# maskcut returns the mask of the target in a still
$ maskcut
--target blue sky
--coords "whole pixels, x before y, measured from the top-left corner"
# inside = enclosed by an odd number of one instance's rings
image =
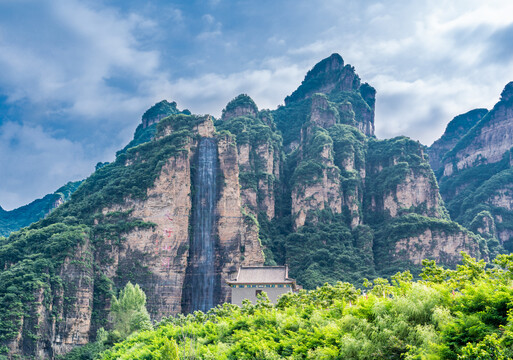
[[[492,107],[506,83],[513,79],[513,4],[510,0],[494,1],[450,0],[340,1],[265,0],[253,1],[207,0],[203,1],[67,0],[0,0],[0,205],[5,209],[15,208],[53,191],[68,181],[88,177],[97,161],[112,161],[115,152],[129,141],[145,110],[160,99],[176,100],[179,108],[218,116],[228,101],[240,93],[248,93],[261,108],[274,108],[299,85],[305,74],[315,63],[335,52],[340,53],[346,62],[352,64],[362,79],[377,88],[376,131],[379,138],[407,135],[428,145],[439,137],[451,117],[477,107]]]

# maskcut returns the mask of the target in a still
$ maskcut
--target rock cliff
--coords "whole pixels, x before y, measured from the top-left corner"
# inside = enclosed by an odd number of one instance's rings
[[[444,133],[441,138],[437,140],[428,148],[427,152],[429,156],[429,162],[434,172],[437,173],[443,166],[442,160],[445,154],[450,151],[463,136],[488,113],[488,109],[475,109],[461,115],[456,116],[453,120],[450,121],[446,128]]]
[[[477,257],[488,257],[489,231],[505,235],[509,228],[500,226],[508,221],[492,214],[493,226],[487,219],[475,228],[483,237],[471,233],[449,219],[422,145],[406,137],[384,140],[374,138],[375,91],[369,84],[362,84],[353,67],[345,64],[339,54],[334,54],[313,67],[297,90],[285,99],[285,105],[273,110],[260,110],[248,95],[239,95],[227,104],[220,119],[179,111],[174,102],[161,101],[145,113],[132,142],[119,153],[113,163],[100,166],[73,195],[71,200],[60,206],[45,219],[0,241],[0,307],[0,340],[13,354],[51,359],[93,339],[99,327],[109,327],[108,317],[111,296],[129,281],[138,283],[146,293],[148,310],[153,320],[194,310],[194,296],[201,293],[193,279],[204,258],[196,252],[197,212],[207,201],[199,196],[198,173],[200,168],[210,170],[208,203],[215,197],[209,219],[213,219],[206,232],[213,248],[212,271],[207,274],[214,284],[214,304],[230,301],[230,293],[225,281],[234,276],[240,265],[290,264],[290,275],[307,288],[313,288],[326,282],[347,281],[360,284],[364,277],[388,276],[399,270],[416,270],[421,258],[431,258],[451,267],[459,261],[462,249]],[[505,187],[500,197],[487,197],[491,206],[502,206],[509,201],[509,190]],[[204,168],[201,146],[209,140],[209,167]]]
[[[501,95],[501,100],[473,127],[458,142],[451,150],[444,155],[443,166],[444,164],[444,176],[450,176],[456,171],[481,164],[485,164],[494,163],[500,161],[505,153],[511,148],[513,135],[513,108],[512,103],[513,83],[509,83],[505,88]]]
[[[474,110],[455,118],[448,126],[443,136],[433,144],[429,150],[431,165],[440,167],[438,174],[441,194],[453,219],[486,238],[493,253],[504,251],[501,246],[510,251],[513,249],[513,210],[511,206],[511,193],[509,182],[513,179],[511,167],[511,149],[513,142],[513,81],[505,86],[499,102],[488,113],[483,109]]]

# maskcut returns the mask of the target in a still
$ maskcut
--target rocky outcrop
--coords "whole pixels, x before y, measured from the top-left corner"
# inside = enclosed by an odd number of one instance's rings
[[[345,65],[342,57],[338,54],[332,54],[331,56],[323,60],[314,66],[307,74],[300,87],[289,96],[285,97],[285,104],[287,105],[293,102],[301,100],[309,97],[316,93],[323,93],[328,94],[334,91],[348,91],[357,90],[360,85],[360,79],[351,65]]]
[[[488,113],[488,109],[475,109],[461,115],[459,115],[449,122],[442,137],[435,141],[427,150],[429,157],[429,161],[433,171],[438,172],[443,166],[442,160],[446,153],[450,151],[464,135]]]
[[[222,120],[228,120],[235,117],[242,116],[249,116],[256,117],[258,113],[258,109],[256,105],[252,99],[248,95],[244,94],[241,94],[229,102],[223,111],[222,116]]]
[[[333,147],[333,143],[326,130],[320,128],[315,121],[320,121],[321,124],[328,125],[324,123],[325,118],[317,118],[314,114],[310,123],[306,124],[301,133],[301,141],[299,151],[300,157],[300,161],[295,171],[294,178],[294,183],[291,194],[292,198],[291,213],[294,219],[294,229],[304,226],[308,213],[312,214],[319,210],[330,209],[333,213],[338,214],[342,212],[342,195],[340,181],[340,169],[334,165]]]
[[[34,291],[34,300],[30,312],[22,315],[19,324],[19,335],[7,344],[10,355],[30,353],[41,359],[50,358],[59,355],[63,355],[71,350],[77,345],[85,345],[90,341],[89,336],[93,302],[93,270],[89,265],[91,261],[91,245],[88,237],[84,233],[84,238],[82,242],[76,249],[75,253],[65,259],[60,271],[59,275],[62,280],[61,286],[46,289],[42,287]]]
[[[224,136],[218,140],[219,165],[223,180],[223,185],[217,205],[218,218],[219,218],[217,226],[219,239],[219,250],[217,264],[222,285],[219,297],[220,302],[229,301],[231,294],[226,282],[234,277],[241,265],[263,265],[264,259],[258,236],[258,226],[253,220],[242,212],[242,201],[240,193],[238,155],[234,137]]]
[[[142,130],[158,122],[164,118],[173,114],[179,113],[176,102],[171,102],[171,103],[166,100],[162,100],[154,105],[143,114],[142,119]]]
[[[194,154],[190,147],[186,152],[167,160],[152,188],[148,189],[147,201],[128,201],[124,204],[104,209],[103,213],[107,215],[115,211],[130,211],[131,217],[155,224],[154,228],[147,228],[135,229],[124,235],[124,242],[119,246],[111,243],[107,251],[97,256],[112,259],[112,264],[104,265],[102,271],[107,277],[114,279],[121,286],[128,280],[127,275],[131,273],[132,281],[136,281],[146,292],[148,310],[153,319],[159,320],[164,316],[181,312],[182,292],[186,271],[190,238],[189,233],[191,206],[191,164]],[[101,258],[97,260],[102,264]]]
[[[239,172],[240,192],[244,211],[256,217],[260,213],[265,213],[269,220],[275,217],[275,185],[280,177],[281,138],[276,130],[272,115],[267,109],[258,114],[258,109],[249,95],[241,94],[230,102],[223,111],[223,118],[218,124],[218,131],[229,131],[235,135]]]
[[[401,210],[411,212],[413,207],[415,213],[428,216],[441,217],[437,210],[441,206],[440,202],[440,198],[437,187],[432,178],[428,177],[424,174],[411,170],[397,186],[394,191],[386,193],[383,202],[383,210],[386,211],[393,217],[397,216]]]
[[[451,151],[446,154],[443,162],[444,168],[444,176],[450,176],[455,172],[467,168],[482,164],[494,163],[500,161],[505,153],[513,146],[513,116],[512,89],[513,87],[510,82],[505,88],[501,96],[501,100],[495,105],[493,109],[482,118],[454,147]]]
[[[461,259],[461,251],[475,256],[480,254],[479,246],[474,237],[469,233],[464,231],[447,233],[447,232],[428,229],[419,235],[401,239],[395,243],[393,260],[405,260],[417,265],[421,264],[423,259],[434,259],[437,263],[452,264],[457,264]]]
[[[372,142],[369,150],[367,166],[367,179],[370,179],[366,183],[367,207],[371,212],[369,216],[386,213],[392,218],[410,213],[414,213],[430,217],[443,218],[447,217],[439,192],[435,176],[431,170],[421,144],[406,138],[399,138]]]
[[[508,186],[503,188],[496,190],[492,196],[488,201],[491,205],[505,209],[510,211],[513,210],[513,186]]]

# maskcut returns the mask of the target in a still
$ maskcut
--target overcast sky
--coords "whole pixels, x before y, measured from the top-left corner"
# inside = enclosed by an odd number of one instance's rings
[[[68,181],[88,177],[97,161],[112,161],[115,152],[130,140],[143,112],[156,102],[165,99],[177,101],[180,109],[188,108],[194,113],[220,114],[225,104],[239,93],[248,93],[261,108],[274,108],[300,84],[306,72],[317,62],[335,52],[341,54],[346,63],[352,64],[364,82],[368,82],[377,89],[376,132],[379,138],[407,135],[428,145],[441,135],[448,121],[459,114],[478,107],[490,108],[496,103],[505,84],[513,79],[513,1],[452,0],[336,1],[267,0],[241,1],[215,0],[206,1],[66,0],[0,0],[0,206],[7,210],[20,206],[54,191]]]

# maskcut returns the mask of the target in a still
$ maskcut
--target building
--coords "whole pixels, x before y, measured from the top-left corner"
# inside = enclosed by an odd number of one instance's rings
[[[288,266],[241,266],[239,270],[236,278],[227,282],[231,289],[231,303],[241,306],[244,299],[249,299],[252,303],[256,303],[257,295],[262,292],[265,292],[272,303],[276,303],[279,296],[285,293],[296,290],[296,283],[294,279],[288,278]]]

